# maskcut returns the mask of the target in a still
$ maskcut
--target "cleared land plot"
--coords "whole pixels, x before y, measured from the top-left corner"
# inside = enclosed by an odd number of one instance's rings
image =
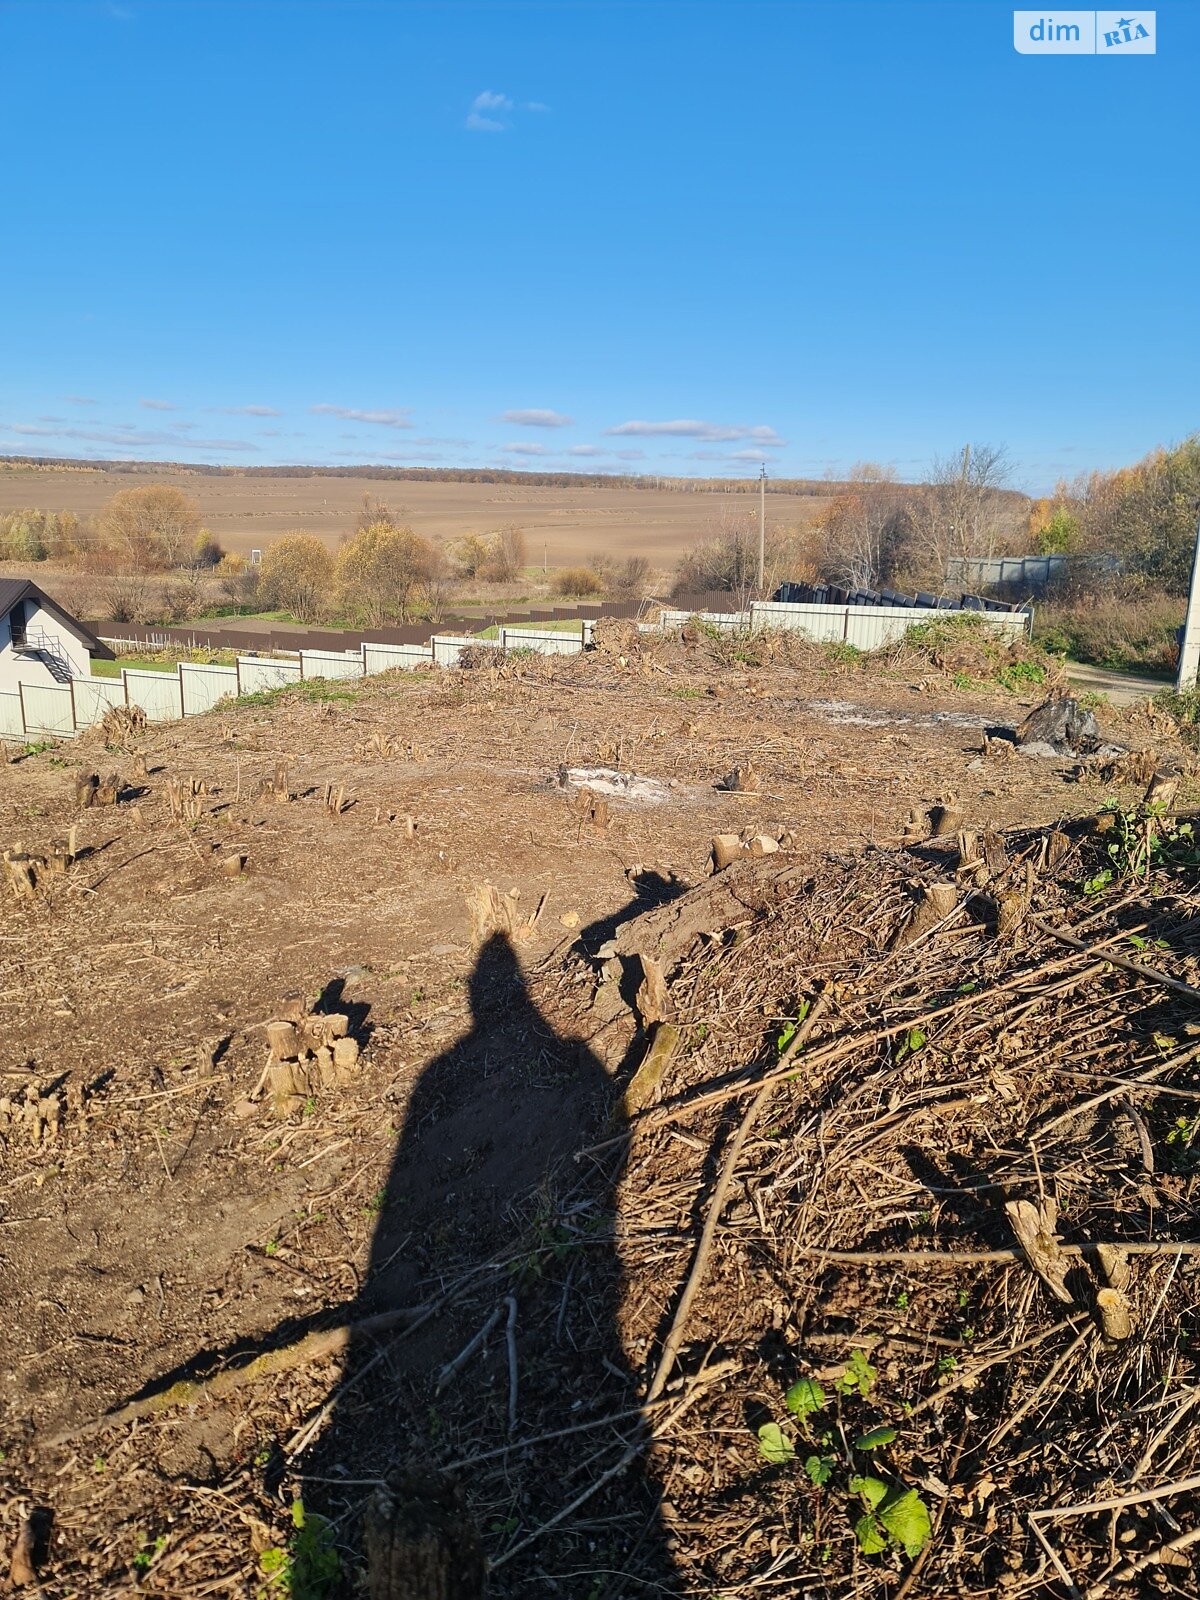
[[[629,1438],[607,1425],[637,1407],[637,1385],[687,1257],[693,1175],[671,1172],[647,1210],[649,1174],[634,1160],[617,1185],[620,1150],[575,1163],[573,1151],[613,1138],[613,1103],[643,1051],[614,981],[598,985],[609,939],[634,917],[702,883],[714,833],[791,830],[779,895],[806,895],[835,873],[826,853],[895,849],[907,812],[956,796],[974,828],[1046,822],[1094,809],[1101,794],[1051,762],[979,757],[985,724],[1018,721],[1029,703],[842,667],[719,666],[698,650],[657,644],[627,666],[594,656],[344,683],[315,682],[151,731],[120,753],[89,737],[0,767],[3,838],[41,851],[77,823],[78,862],[32,901],[10,900],[4,948],[8,1051],[2,1095],[57,1097],[64,1126],[55,1140],[5,1133],[1,1275],[9,1381],[0,1393],[0,1493],[10,1545],[22,1505],[52,1506],[56,1534],[40,1591],[51,1600],[130,1593],[255,1595],[267,1585],[263,1554],[292,1538],[291,1497],[335,1517],[344,1571],[352,1571],[369,1480],[400,1454],[455,1469],[494,1558],[493,1596],[594,1593],[589,1571],[636,1573],[636,1592],[752,1594],[739,1579],[770,1568],[768,1533],[734,1537],[758,1512],[710,1490],[710,1467],[738,1494],[763,1487],[754,1411],[732,1417],[762,1356],[780,1393],[796,1372],[774,1353],[789,1311],[753,1246],[754,1210],[738,1193],[739,1242],[726,1271],[759,1287],[706,1322],[684,1370],[734,1354],[727,1432],[693,1491],[690,1429],[527,1549],[515,1547],[620,1460]],[[349,1370],[385,1350],[363,1385],[341,1390],[342,1365],[327,1358],[62,1445],[52,1439],[170,1378],[227,1368],[255,1349],[450,1294],[447,1306],[394,1346],[356,1343]],[[279,1115],[256,1091],[267,1057],[264,1023],[287,1012],[291,996],[345,1017],[363,1052],[350,1076]],[[789,1025],[812,953],[785,971],[786,1007],[744,978],[689,1014],[688,1059],[714,1034],[713,1076],[742,1064],[719,1031],[738,1018],[756,1049]],[[646,800],[611,798],[606,820],[554,781],[560,766],[631,769],[652,782]],[[738,867],[702,948],[736,950],[763,915]],[[514,908],[515,943],[474,946],[467,898],[489,881]],[[122,766],[135,792],[119,805],[75,813],[73,776]],[[522,1441],[586,1420],[569,1445],[508,1455],[510,1403]],[[490,1339],[436,1392],[436,1378],[500,1306]],[[193,814],[172,821],[167,782],[202,778]],[[752,761],[761,781],[752,794],[714,787],[732,767]],[[853,1549],[844,1513],[825,1531],[843,1571]],[[874,903],[851,897],[837,927],[860,934]],[[512,1314],[520,1380],[511,1401],[504,1329]],[[334,1420],[302,1449],[304,1429],[336,1392]],[[290,801],[260,792],[286,760]],[[734,1517],[715,1545],[708,1500]],[[690,1131],[678,1149],[698,1163],[705,1149]]]

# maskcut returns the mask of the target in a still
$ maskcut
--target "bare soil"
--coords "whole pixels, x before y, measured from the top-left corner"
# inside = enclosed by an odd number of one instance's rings
[[[707,1501],[748,1516],[744,1422],[706,1413],[704,1436],[651,1445],[646,1472],[616,1464],[643,1447],[638,1422],[616,1437],[585,1430],[510,1456],[510,1444],[635,1410],[696,1221],[695,1174],[620,1141],[619,1099],[646,1047],[627,993],[594,982],[618,929],[702,894],[712,835],[746,829],[790,837],[768,866],[795,884],[828,878],[828,856],[896,849],[907,813],[956,798],[976,828],[1047,825],[1095,810],[1097,792],[1054,763],[981,755],[985,726],[1016,723],[1034,701],[958,692],[943,679],[846,667],[724,664],[678,645],[609,654],[303,687],[140,737],[149,777],[133,782],[133,749],[107,751],[88,737],[0,768],[5,840],[39,853],[76,824],[77,863],[30,901],[11,899],[0,944],[5,1045],[0,1097],[60,1097],[62,1134],[33,1146],[15,1112],[0,1130],[0,1275],[7,1361],[0,1401],[0,1546],[11,1549],[32,1508],[44,1508],[37,1574],[46,1600],[139,1593],[169,1596],[286,1594],[268,1552],[288,1545],[294,1499],[330,1518],[340,1577],[291,1576],[295,1596],[355,1592],[362,1510],[374,1480],[401,1460],[452,1469],[496,1565],[492,1594],[800,1593],[795,1577],[760,1590],[777,1523],[751,1559],[710,1560]],[[82,1435],[77,1430],[128,1400],[396,1306],[431,1312],[401,1339],[353,1338],[348,1356],[260,1377],[224,1399],[202,1400]],[[345,1012],[364,1053],[352,1079],[280,1117],[259,1089],[268,1054],[263,1028],[296,995],[325,1012]],[[721,1302],[704,1313],[711,1359],[741,1361],[740,1319],[763,1349],[776,1302],[756,1288],[739,1308],[736,1263]],[[607,796],[607,824],[555,781],[560,765],[633,772],[661,786],[651,800]],[[746,1007],[746,1037],[760,1041],[779,1004],[738,974],[687,1016],[693,1034]],[[127,776],[116,807],[73,813],[72,777],[79,768]],[[512,938],[479,939],[467,901],[486,882],[506,897]],[[168,777],[203,779],[198,818],[173,824],[164,795]],[[439,1391],[435,1378],[499,1307],[489,1339]],[[821,956],[816,938],[781,985],[793,1004]],[[685,1166],[706,1159],[702,1124],[671,1136]],[[257,795],[281,757],[290,761],[290,803]],[[740,919],[726,906],[688,914],[736,942]],[[752,762],[761,779],[753,793],[716,788],[732,767]],[[697,1082],[741,1064],[732,1047],[688,1071]],[[607,1488],[538,1534],[611,1467]],[[511,1316],[519,1382],[512,1398],[505,1331]],[[349,808],[330,814],[326,786],[344,785]],[[247,857],[240,877],[221,870],[232,853]]]

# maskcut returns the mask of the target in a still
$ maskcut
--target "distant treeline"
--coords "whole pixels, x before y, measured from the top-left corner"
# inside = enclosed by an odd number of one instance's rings
[[[75,458],[7,456],[0,459],[0,471],[5,465],[50,469],[156,475],[166,471],[214,477],[249,478],[306,478],[310,477],[381,480],[510,484],[515,486],[567,488],[580,487],[662,488],[680,492],[758,494],[758,478],[691,478],[651,474],[558,472],[496,468],[447,468],[376,466],[323,466],[303,465],[261,466],[199,464],[162,461],[106,460],[83,461]],[[829,498],[849,486],[837,480],[767,479],[767,493]]]

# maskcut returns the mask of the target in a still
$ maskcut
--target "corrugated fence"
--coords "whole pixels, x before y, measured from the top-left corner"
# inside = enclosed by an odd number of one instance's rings
[[[579,634],[527,626],[501,626],[492,639],[463,634],[436,635],[425,644],[363,641],[356,650],[302,649],[293,657],[236,656],[234,666],[180,662],[173,673],[123,667],[119,678],[77,678],[65,685],[19,684],[17,691],[0,692],[0,738],[66,738],[97,723],[112,705],[141,706],[149,721],[170,721],[210,711],[223,700],[280,689],[309,678],[348,679],[425,665],[456,666],[465,647],[568,655],[580,652],[590,640],[591,623],[583,620]],[[788,629],[820,642],[846,642],[867,653],[897,641],[913,624],[957,614],[927,607],[843,606],[765,601],[738,612],[664,610],[656,622],[639,624],[644,631],[667,632],[694,618],[732,632]],[[1032,620],[1027,612],[971,612],[983,625],[1015,638],[1026,635]]]
[[[583,622],[579,634],[519,627],[500,628],[496,639],[438,634],[423,645],[362,642],[357,650],[302,649],[293,657],[237,656],[233,665],[180,662],[173,672],[124,667],[115,678],[77,678],[64,685],[19,684],[16,691],[0,692],[0,737],[24,739],[68,738],[100,721],[111,706],[140,706],[149,721],[171,721],[213,710],[222,700],[280,689],[307,679],[349,679],[426,665],[456,666],[465,646],[499,650],[529,650],[547,654],[578,654],[590,634],[590,623]],[[142,641],[109,638],[108,643],[128,644]]]
[[[982,625],[1014,639],[1026,636],[1032,624],[1031,614],[1021,611],[951,611],[939,608],[804,604],[767,601],[751,603],[747,611],[691,613],[678,610],[664,610],[656,622],[639,624],[644,632],[666,632],[680,627],[693,618],[730,632],[746,632],[781,629],[798,632],[819,643],[845,642],[864,652],[876,651],[902,638],[909,628],[919,623],[969,614]]]

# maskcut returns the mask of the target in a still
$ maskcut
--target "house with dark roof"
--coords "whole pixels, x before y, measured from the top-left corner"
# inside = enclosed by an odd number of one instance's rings
[[[36,685],[67,684],[73,678],[90,676],[92,657],[112,658],[110,650],[30,579],[0,578],[0,691],[13,691],[19,683]]]

